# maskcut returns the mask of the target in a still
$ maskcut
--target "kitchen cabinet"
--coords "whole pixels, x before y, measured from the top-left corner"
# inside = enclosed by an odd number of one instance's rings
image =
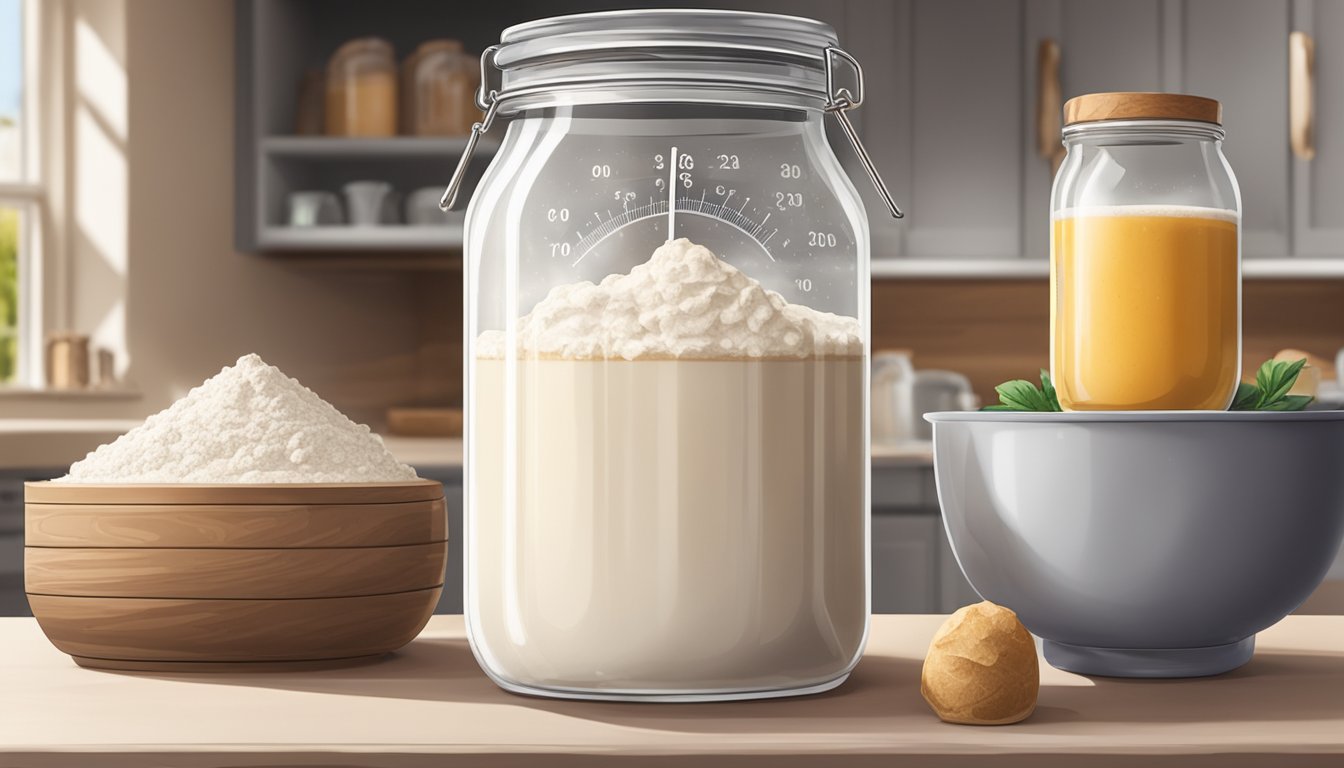
[[[306,73],[323,71],[332,52],[349,39],[374,35],[391,41],[400,57],[405,57],[420,43],[433,38],[461,39],[470,50],[478,51],[496,40],[502,27],[545,12],[518,2],[485,14],[449,14],[434,0],[410,0],[375,4],[354,0],[241,0],[236,4],[235,179],[235,245],[242,252],[312,252],[413,253],[440,257],[461,247],[463,212],[449,214],[443,224],[432,226],[386,225],[359,228],[343,225],[287,226],[287,195],[299,190],[323,190],[340,195],[343,184],[361,180],[387,181],[402,197],[420,188],[444,188],[465,146],[465,136],[350,138],[295,134],[298,91]],[[503,133],[494,133],[477,148],[467,181],[468,192],[485,168]],[[433,264],[422,259],[412,264]]]
[[[910,56],[911,98],[911,191],[907,242],[910,253],[936,258],[961,257],[1008,259],[1017,257],[1021,249],[1021,166],[1017,154],[1022,126],[1011,118],[1020,112],[1020,74],[1017,66],[1022,57],[1022,40],[1001,32],[1021,26],[1021,4],[996,0],[954,0],[950,2],[918,2],[912,5],[910,23],[913,34]]]
[[[454,482],[444,482],[445,497],[447,506],[449,539],[448,544],[448,557],[443,592],[435,612],[442,614],[463,614],[464,544],[463,515],[464,501],[462,484],[460,477]]]
[[[1049,136],[1057,134],[1059,108],[1066,99],[1088,92],[1117,90],[1190,92],[1223,101],[1227,155],[1238,176],[1243,200],[1243,252],[1248,276],[1344,275],[1344,131],[1344,88],[1344,4],[1323,0],[1034,0],[987,4],[915,0],[872,7],[852,0],[846,43],[868,66],[872,100],[864,106],[863,135],[911,217],[894,226],[873,214],[875,276],[1045,276],[1048,270],[1049,194],[1054,172]],[[1289,32],[1303,31],[1315,38],[1315,158],[1294,158],[1289,145]],[[1048,39],[1058,45],[1058,76],[1042,66],[1039,47]]]
[[[21,481],[0,480],[0,616],[31,616],[23,586],[23,509]]]
[[[1209,96],[1222,102],[1227,137],[1223,148],[1238,178],[1243,204],[1243,258],[1248,259],[1284,258],[1290,254],[1290,163],[1287,90],[1288,64],[1289,5],[1283,0],[1179,0],[1173,22],[1176,29],[1165,53],[1171,61],[1167,89]],[[1344,255],[1344,238],[1336,240],[1335,252]]]
[[[1287,72],[1288,6],[1286,0],[1141,0],[1121,4],[1100,0],[1034,0],[1027,5],[1025,25],[1026,70],[1024,103],[1030,107],[1024,152],[1024,256],[1043,259],[1049,249],[1049,198],[1054,166],[1042,147],[1041,130],[1058,131],[1058,111],[1065,100],[1082,94],[1103,91],[1173,91],[1205,95],[1222,101],[1228,137],[1224,149],[1238,176],[1243,200],[1243,252],[1246,259],[1280,258],[1290,254]],[[1058,100],[1042,99],[1042,85],[1050,79],[1037,58],[1038,47],[1049,39],[1059,45]]]
[[[939,518],[927,515],[875,514],[872,519],[872,569],[871,574],[872,610],[877,613],[918,613],[935,612],[938,600],[938,560],[937,555]]]
[[[873,515],[871,533],[871,608],[874,613],[947,613],[980,600],[962,574],[947,539],[937,506],[915,513],[899,513],[878,509]]]
[[[938,583],[938,611],[942,613],[950,613],[961,607],[983,600],[966,579],[959,566],[944,527],[939,516],[938,537],[939,570]]]
[[[1058,137],[1063,103],[1074,96],[1103,91],[1163,91],[1162,31],[1165,5],[1159,0],[1135,0],[1121,4],[1106,0],[1031,0],[1025,6],[1022,53],[1024,125],[1019,151],[1023,159],[1023,258],[1038,262],[1048,257],[1050,229],[1050,195],[1055,167],[1053,152],[1062,158],[1062,145]],[[1052,41],[1057,46],[1059,61],[1057,72],[1042,64],[1039,48]],[[1052,84],[1058,98],[1049,98]]]
[[[443,483],[448,519],[448,550],[443,592],[435,610],[437,614],[463,614],[464,542],[463,516],[464,506],[463,484],[461,467],[444,465],[432,466],[416,465],[416,472],[421,477]]]
[[[873,613],[948,613],[980,599],[962,575],[943,527],[932,465],[918,463],[890,466],[875,457],[871,486],[873,509],[871,528],[871,604]]]
[[[848,147],[831,125],[832,141],[870,211],[875,276],[1044,276],[1048,273],[1049,195],[1053,172],[1050,142],[1063,99],[1100,90],[1168,90],[1205,94],[1223,101],[1229,137],[1224,148],[1240,180],[1244,207],[1243,242],[1247,276],[1344,275],[1344,131],[1344,3],[1325,0],[896,0],[726,0],[722,7],[810,16],[830,23],[866,70],[866,100],[851,115],[907,219],[890,219]],[[427,30],[422,20],[439,16],[432,0],[406,0],[369,7],[354,0],[263,2],[239,2],[237,238],[241,250],[454,250],[460,245],[460,226],[432,232],[403,226],[356,233],[336,226],[299,231],[283,226],[285,193],[300,188],[335,188],[354,178],[386,178],[400,189],[444,184],[461,148],[461,138],[352,140],[292,136],[294,88],[304,69],[320,65],[335,46],[356,34],[380,33],[403,50],[429,36],[457,36],[475,51],[495,41],[502,27],[529,18],[599,9],[597,0],[521,1]],[[1307,32],[1316,42],[1314,158],[1295,158],[1289,148],[1289,32]],[[1049,39],[1059,46],[1058,100],[1042,98],[1052,80],[1039,61],[1040,44]],[[487,140],[480,151],[480,171],[496,142]]]
[[[1310,159],[1294,157],[1292,161],[1293,234],[1295,255],[1306,257],[1344,257],[1344,4],[1333,0],[1293,0],[1291,7],[1292,28],[1310,35],[1315,45],[1315,68],[1313,88],[1315,157]]]

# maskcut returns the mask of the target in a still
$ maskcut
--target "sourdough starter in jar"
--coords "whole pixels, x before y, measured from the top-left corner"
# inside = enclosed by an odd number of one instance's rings
[[[514,344],[500,331],[485,331],[476,343],[474,513],[469,550],[474,558],[499,560],[474,566],[468,602],[473,641],[488,671],[505,687],[527,688],[517,681],[545,680],[550,690],[682,693],[795,689],[841,679],[858,658],[866,625],[866,449],[863,346],[859,320],[791,304],[706,249],[684,239],[667,243],[628,274],[557,287],[518,323]]]

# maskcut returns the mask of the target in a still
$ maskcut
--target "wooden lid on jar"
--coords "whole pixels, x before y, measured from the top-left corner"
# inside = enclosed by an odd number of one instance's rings
[[[1138,120],[1149,119],[1197,121],[1221,125],[1221,104],[1217,100],[1193,95],[1144,92],[1112,92],[1081,95],[1068,100],[1064,106],[1064,122],[1066,126],[1078,123],[1118,120]]]

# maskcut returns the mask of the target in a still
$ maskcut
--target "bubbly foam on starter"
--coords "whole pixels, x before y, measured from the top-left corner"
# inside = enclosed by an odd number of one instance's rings
[[[1135,205],[1082,206],[1055,211],[1052,215],[1053,220],[1084,217],[1107,217],[1136,216],[1210,219],[1235,223],[1239,223],[1240,215],[1235,211],[1200,206],[1155,204]]]
[[[254,354],[242,357],[165,410],[149,417],[143,424],[72,465],[69,474],[56,481],[70,483],[338,483],[403,481],[416,479],[416,471],[395,459],[367,426],[353,422],[313,392]]]
[[[625,274],[612,274],[597,284],[587,281],[557,286],[517,323],[518,354],[569,359],[725,359],[859,355],[863,347],[858,319],[823,312],[789,302],[703,247],[683,238],[659,246],[648,261]],[[491,329],[479,335],[476,352],[479,358],[503,358],[507,347],[505,332]]]

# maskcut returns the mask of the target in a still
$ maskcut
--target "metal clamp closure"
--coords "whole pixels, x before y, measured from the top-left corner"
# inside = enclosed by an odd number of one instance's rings
[[[480,83],[476,95],[476,103],[485,112],[482,120],[473,124],[461,157],[439,204],[440,210],[449,211],[454,207],[479,140],[492,126],[500,104],[499,90],[491,86],[491,71],[500,72],[494,60],[499,46],[489,46],[482,54],[480,66]]]
[[[879,195],[894,218],[903,218],[904,214],[894,200],[846,113],[863,103],[865,91],[863,69],[855,58],[840,48],[828,46],[824,53],[824,64],[827,99],[823,111],[835,116]],[[492,73],[501,74],[495,60],[499,45],[486,48],[481,57],[481,84],[477,91],[476,102],[485,113],[481,121],[474,124],[465,146],[462,156],[440,201],[440,208],[446,212],[454,207],[479,140],[492,126],[502,100],[499,89],[492,86]],[[847,63],[855,76],[854,91],[844,86],[837,86],[834,62],[837,58]]]
[[[843,50],[835,47],[828,47],[824,54],[827,101],[824,110],[835,116],[879,195],[894,218],[903,218],[904,214],[894,200],[846,113],[862,104],[865,92],[863,70],[855,58]],[[856,94],[843,86],[836,87],[834,62],[837,57],[848,64],[854,73]]]

